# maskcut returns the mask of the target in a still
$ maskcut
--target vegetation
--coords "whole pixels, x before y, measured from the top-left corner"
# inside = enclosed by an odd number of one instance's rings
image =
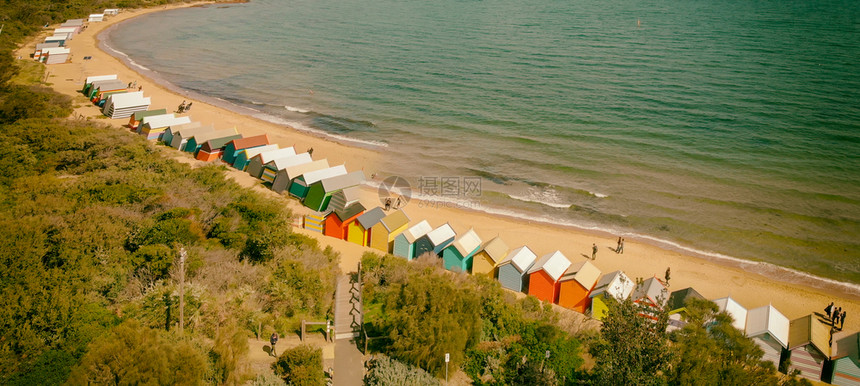
[[[286,350],[272,366],[276,374],[280,376],[292,385],[299,386],[323,386],[325,383],[325,375],[322,368],[322,350],[306,345],[302,345]]]
[[[392,359],[384,355],[378,355],[368,364],[368,371],[365,377],[364,384],[370,386],[385,386],[389,385],[412,386],[429,386],[442,384],[435,377],[423,370]]]

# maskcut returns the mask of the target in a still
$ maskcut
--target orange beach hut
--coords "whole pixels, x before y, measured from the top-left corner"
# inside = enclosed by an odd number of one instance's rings
[[[529,277],[528,294],[534,296],[540,300],[555,304],[558,300],[560,284],[559,280],[571,265],[569,259],[559,251],[556,251],[545,255],[538,259],[528,272]]]
[[[364,213],[365,209],[360,203],[356,203],[343,210],[336,210],[331,212],[326,218],[324,224],[324,235],[344,240],[346,240],[347,236],[347,229],[358,217]]]
[[[588,296],[600,277],[601,272],[598,268],[588,261],[583,261],[569,267],[566,272],[559,280],[559,290],[558,305],[584,314],[589,307],[591,298]]]

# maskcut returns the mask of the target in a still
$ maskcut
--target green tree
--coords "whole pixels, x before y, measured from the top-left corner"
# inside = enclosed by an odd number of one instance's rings
[[[272,367],[276,374],[292,385],[301,386],[322,386],[325,382],[325,377],[322,366],[322,350],[308,345],[301,345],[296,347],[286,350],[280,355]]]
[[[440,381],[422,369],[394,360],[384,355],[378,355],[370,362],[368,370],[364,380],[364,384],[370,386],[386,386],[390,385],[409,386],[416,386],[439,385]]]

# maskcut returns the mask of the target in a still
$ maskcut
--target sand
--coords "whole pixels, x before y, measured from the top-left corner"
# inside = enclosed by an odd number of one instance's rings
[[[612,236],[491,215],[480,212],[447,207],[434,207],[413,200],[404,209],[414,223],[426,218],[434,227],[447,222],[459,233],[473,227],[485,242],[499,235],[512,249],[526,244],[539,256],[559,249],[574,263],[590,257],[592,244],[596,243],[599,248],[594,264],[605,273],[621,269],[631,278],[656,276],[662,279],[667,267],[671,267],[670,291],[692,287],[709,299],[731,296],[748,309],[771,304],[791,320],[813,313],[823,313],[823,308],[832,301],[846,310],[848,315],[844,329],[854,331],[860,328],[860,297],[856,294],[835,294],[807,286],[783,282],[703,259],[632,240],[626,240],[624,254],[615,254],[616,238]],[[236,127],[245,136],[268,133],[273,141],[283,147],[294,146],[301,152],[313,146],[315,159],[328,158],[331,165],[345,163],[349,171],[364,170],[367,177],[377,172],[378,161],[384,154],[343,145],[313,135],[232,112],[169,90],[136,72],[98,48],[97,34],[110,25],[142,14],[191,5],[177,5],[143,10],[125,10],[101,23],[89,23],[89,27],[67,44],[72,50],[71,63],[48,66],[48,82],[59,92],[74,96],[79,106],[74,114],[100,122],[108,122],[120,129],[128,120],[110,120],[103,117],[97,108],[88,103],[78,91],[87,76],[116,74],[124,81],[142,84],[145,96],[152,98],[152,109],[163,108],[173,110],[184,100],[193,101],[192,120],[222,128]],[[362,253],[370,249],[301,229],[296,231],[318,238],[322,246],[331,246],[341,253],[343,271],[353,271]],[[259,181],[242,172],[231,170],[227,174],[242,185],[284,201],[295,213],[301,214],[310,212],[297,202],[264,188]],[[375,189],[364,188],[362,202],[367,207],[380,205]],[[27,59],[33,50],[35,41],[21,49],[19,55]],[[193,164],[199,163],[186,154],[176,152],[174,157]],[[92,56],[92,60],[81,60],[85,56]],[[164,149],[166,154],[174,154],[168,149]]]

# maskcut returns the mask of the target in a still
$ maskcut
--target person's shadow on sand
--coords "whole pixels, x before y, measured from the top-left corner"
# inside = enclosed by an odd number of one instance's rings
[[[267,355],[272,356],[272,349],[270,345],[264,345],[262,349]]]

